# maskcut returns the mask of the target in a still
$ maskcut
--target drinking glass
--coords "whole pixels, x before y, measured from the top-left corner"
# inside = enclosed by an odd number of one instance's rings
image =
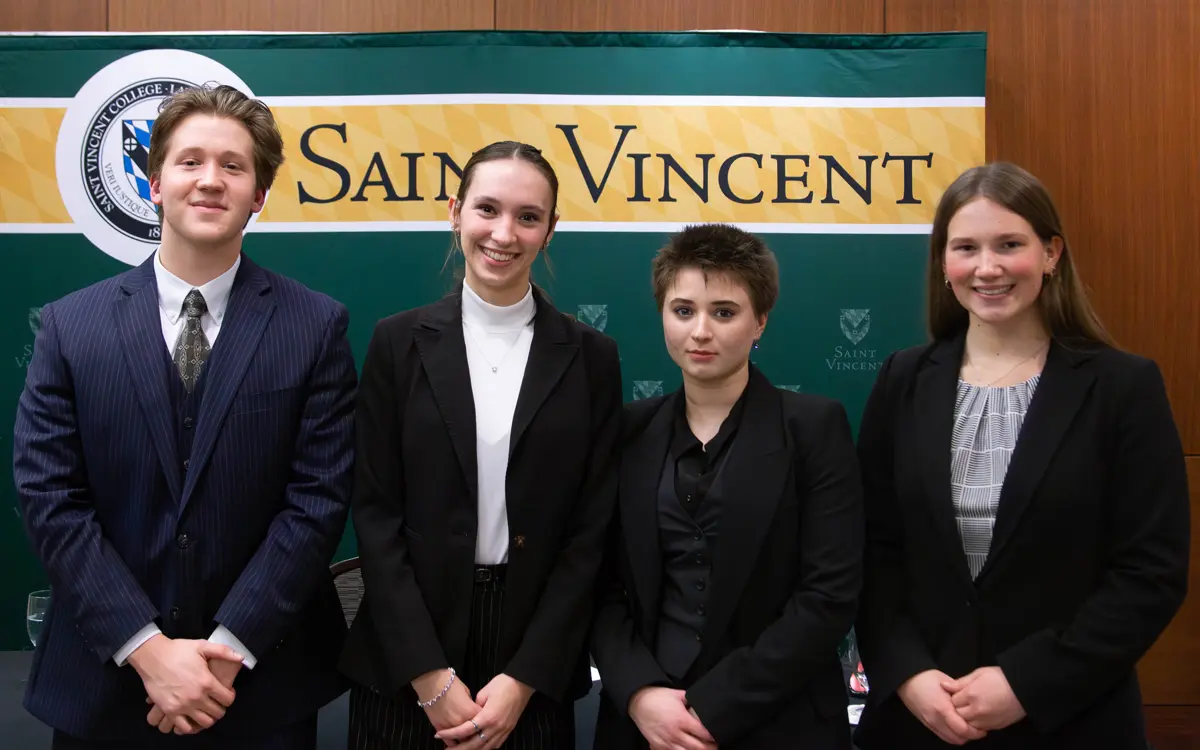
[[[49,605],[51,592],[46,589],[29,593],[27,604],[27,633],[32,644],[36,647],[37,641],[41,631],[44,617]]]

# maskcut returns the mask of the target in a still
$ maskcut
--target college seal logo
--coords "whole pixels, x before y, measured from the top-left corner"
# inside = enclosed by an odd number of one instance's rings
[[[232,85],[253,97],[247,86],[230,70],[211,59],[189,51],[160,49],[137,52],[116,60],[93,75],[72,99],[60,128],[56,148],[56,177],[64,203],[78,229],[101,251],[132,266],[146,259],[160,241],[161,229],[155,205],[151,201],[147,163],[154,122],[162,100],[178,91],[211,82]]]

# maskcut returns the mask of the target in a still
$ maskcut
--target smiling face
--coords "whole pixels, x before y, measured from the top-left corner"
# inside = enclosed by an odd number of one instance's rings
[[[181,242],[194,248],[224,248],[240,240],[241,234],[251,214],[260,211],[265,200],[265,190],[257,188],[253,158],[254,144],[250,132],[243,124],[231,119],[205,114],[194,114],[181,121],[171,135],[161,172],[150,178],[151,201],[159,208],[162,218],[164,244]]]
[[[695,268],[682,268],[666,291],[662,313],[665,340],[669,354],[683,372],[685,379],[716,383],[724,381],[747,366],[754,342],[761,337],[766,324],[766,316],[756,316],[745,286],[729,274],[709,273],[707,280],[702,270]]]
[[[537,167],[521,159],[503,158],[475,164],[467,191],[460,202],[452,196],[449,205],[452,226],[459,235],[466,265],[465,282],[484,299],[495,305],[512,305],[524,296],[529,286],[531,266],[552,237],[555,218],[553,214],[554,197],[551,185]]]
[[[1001,326],[1020,321],[1031,315],[1039,315],[1037,301],[1042,289],[1044,274],[1052,273],[1061,253],[1062,241],[1057,237],[1048,242],[1043,242],[1026,219],[987,198],[979,197],[963,205],[950,220],[942,267],[956,299],[968,312],[973,322]]]

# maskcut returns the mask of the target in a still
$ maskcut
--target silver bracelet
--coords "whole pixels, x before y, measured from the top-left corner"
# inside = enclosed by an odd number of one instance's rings
[[[455,680],[456,673],[454,668],[450,666],[449,670],[450,676],[449,680],[443,689],[434,697],[427,701],[421,701],[418,699],[417,705],[424,709],[431,707],[445,696],[453,684]]]

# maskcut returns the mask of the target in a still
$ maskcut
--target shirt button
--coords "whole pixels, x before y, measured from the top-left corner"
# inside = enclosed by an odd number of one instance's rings
[[[191,429],[194,425],[194,419],[191,417],[186,417],[183,421],[183,425],[185,429]]]
[[[696,582],[695,586],[698,591],[704,591],[706,587],[705,581],[701,579]]]
[[[188,535],[185,532],[177,536],[177,545],[182,549],[186,549],[190,542]]]
[[[696,553],[695,558],[695,562],[699,564],[703,564],[703,554],[701,553]]]
[[[689,494],[686,498],[686,502],[689,503],[693,502],[693,496]]]
[[[694,540],[699,541],[703,540],[703,535],[701,531],[696,531],[694,534]]]
[[[706,614],[706,610],[705,606],[702,604],[697,607],[697,614],[701,615],[702,616]]]
[[[702,634],[698,633],[695,635],[695,639],[699,642],[702,642],[703,640]]]

